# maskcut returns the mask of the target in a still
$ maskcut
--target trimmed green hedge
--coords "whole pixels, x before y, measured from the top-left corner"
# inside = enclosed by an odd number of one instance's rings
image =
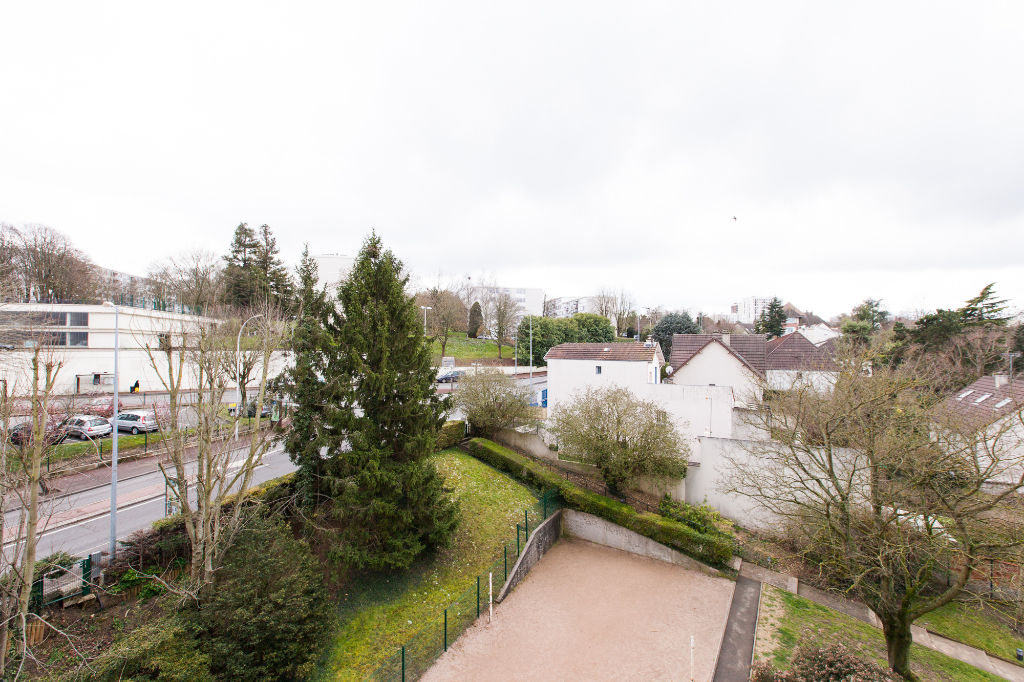
[[[465,421],[448,421],[442,427],[438,436],[435,449],[439,451],[455,446],[465,438]]]
[[[475,438],[468,441],[464,446],[469,453],[488,464],[522,481],[540,488],[555,488],[559,490],[564,501],[571,508],[598,516],[643,535],[701,561],[715,566],[726,566],[733,555],[734,543],[726,537],[701,533],[683,524],[652,513],[640,513],[628,505],[576,486],[549,469],[491,441],[481,438]]]

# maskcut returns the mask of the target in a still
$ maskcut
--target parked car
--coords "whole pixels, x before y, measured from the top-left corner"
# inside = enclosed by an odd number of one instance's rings
[[[106,436],[112,434],[112,428],[110,423],[107,419],[93,415],[79,414],[67,419],[64,425],[64,430],[67,435],[73,435],[81,439],[90,439]]]
[[[66,438],[66,434],[64,426],[66,421],[52,419],[47,421],[45,429],[45,438],[48,445],[55,445],[61,442]],[[27,444],[31,441],[32,433],[32,423],[29,421],[17,425],[10,429],[8,436],[11,443],[18,446]]]
[[[150,432],[159,429],[155,413],[151,411],[139,410],[119,412],[117,419],[117,426],[119,431],[130,431],[133,435],[143,432]]]
[[[249,402],[246,408],[244,417],[254,418],[256,415],[257,402]],[[261,418],[269,418],[271,414],[271,405],[265,401],[260,412]],[[231,405],[228,409],[229,415],[235,416],[237,409],[237,405]]]
[[[83,413],[110,418],[114,415],[113,402],[113,396],[108,397],[98,397],[89,401],[83,409]],[[117,411],[123,410],[123,403],[118,399]]]
[[[462,379],[466,372],[462,370],[450,370],[437,377],[437,383],[453,383]]]

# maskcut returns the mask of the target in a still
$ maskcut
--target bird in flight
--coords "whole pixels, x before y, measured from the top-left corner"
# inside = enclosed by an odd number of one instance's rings
[[[733,215],[732,220],[736,221],[738,219],[736,218],[738,217],[734,216]]]

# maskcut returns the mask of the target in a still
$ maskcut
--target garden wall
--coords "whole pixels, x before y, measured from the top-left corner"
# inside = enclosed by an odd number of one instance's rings
[[[559,538],[561,534],[561,523],[562,515],[567,510],[558,510],[538,526],[529,537],[526,545],[511,570],[495,601],[500,603],[518,584]]]

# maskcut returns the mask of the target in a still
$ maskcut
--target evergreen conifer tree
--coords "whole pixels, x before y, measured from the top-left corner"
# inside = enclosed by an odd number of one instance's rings
[[[259,243],[253,230],[245,223],[240,223],[235,230],[228,254],[223,258],[226,264],[223,275],[224,279],[224,298],[226,303],[240,308],[250,306],[257,301],[257,293],[259,285],[254,268],[259,250]]]
[[[279,255],[279,248],[269,226],[265,224],[260,227],[257,237],[256,256],[254,260],[255,278],[258,283],[258,289],[261,299],[265,299],[284,308],[289,308],[293,294],[293,286],[290,276]]]
[[[408,279],[399,260],[383,246],[375,232],[366,239],[347,281],[337,291],[341,311],[334,316],[333,330],[338,352],[329,354],[326,370],[330,399],[325,418],[325,435],[331,460],[325,480],[333,499],[333,507],[340,531],[331,556],[357,568],[403,569],[425,550],[449,543],[458,521],[457,504],[444,495],[441,477],[426,458],[432,452],[448,406],[435,392],[435,374],[416,306],[405,290]]]
[[[755,323],[755,332],[761,334],[766,334],[769,340],[783,335],[785,322],[787,317],[784,307],[780,299],[776,297],[770,301],[769,305],[761,314]]]
[[[298,406],[292,416],[292,425],[286,440],[286,449],[293,463],[299,467],[296,473],[296,489],[301,503],[312,507],[318,502],[319,486],[322,469],[321,447],[325,444],[323,434],[324,399],[326,358],[332,347],[331,340],[326,328],[329,309],[325,291],[318,287],[318,268],[315,260],[310,257],[307,243],[298,269],[299,287],[298,313],[292,341],[294,363],[288,374],[291,395]]]
[[[470,338],[477,338],[478,335],[483,322],[482,310],[479,302],[474,302],[470,309],[468,320],[467,337]]]

